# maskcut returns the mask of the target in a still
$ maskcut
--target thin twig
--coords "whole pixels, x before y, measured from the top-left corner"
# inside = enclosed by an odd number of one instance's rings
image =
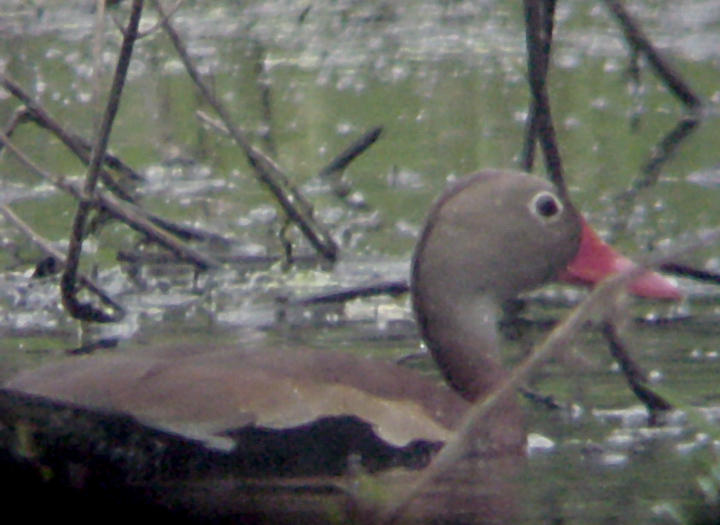
[[[685,264],[674,262],[671,262],[661,265],[660,269],[664,272],[689,278],[717,285],[720,285],[720,273],[696,268]]]
[[[265,47],[261,41],[257,40],[253,40],[253,72],[255,76],[255,84],[259,92],[261,112],[264,126],[260,136],[265,145],[265,149],[268,154],[273,157],[277,155],[277,150],[272,130],[272,95],[271,84],[265,70],[264,60],[266,52]]]
[[[628,188],[615,196],[612,201],[615,205],[616,211],[611,230],[613,238],[627,229],[631,210],[637,198],[642,191],[656,184],[660,177],[662,169],[674,156],[679,147],[698,127],[701,120],[695,116],[680,117],[676,125],[667,133],[653,149],[649,157],[641,169],[640,173],[632,182]]]
[[[614,323],[610,320],[606,319],[601,324],[601,331],[609,346],[611,354],[618,364],[631,389],[637,398],[645,404],[651,416],[658,411],[668,410],[672,408],[671,404],[661,396],[653,391],[647,384],[648,380],[647,376],[640,366],[629,354],[620,336]]]
[[[100,126],[99,116],[101,115],[101,88],[103,39],[105,35],[105,14],[106,0],[95,0],[95,11],[94,32],[92,46],[93,63],[92,82],[92,92],[90,106],[93,110],[93,132],[96,134]]]
[[[163,21],[163,26],[193,82],[218,115],[234,140],[242,149],[257,178],[270,190],[287,215],[299,228],[316,250],[329,260],[334,261],[338,254],[338,248],[330,233],[315,220],[312,207],[300,193],[276,163],[251,145],[244,132],[234,124],[229,112],[218,100],[201,77],[178,34],[164,14],[163,8],[158,0],[152,0]]]
[[[125,32],[105,110],[92,151],[84,184],[72,226],[65,269],[61,278],[61,288],[63,305],[73,317],[86,320],[97,320],[97,313],[90,303],[81,303],[77,298],[77,275],[83,240],[86,221],[95,201],[94,196],[113,123],[118,110],[125,81],[142,12],[143,0],[133,0],[128,26]]]
[[[363,200],[359,203],[353,202],[353,200],[347,198],[351,191],[351,187],[347,182],[342,179],[342,172],[351,162],[365,151],[378,140],[383,130],[383,126],[375,126],[364,133],[345,148],[337,155],[324,167],[318,173],[319,177],[329,181],[332,190],[334,195],[350,207],[355,208],[363,208],[367,209],[368,205]]]
[[[607,7],[616,18],[620,24],[627,40],[632,46],[644,54],[657,75],[663,80],[668,88],[691,110],[699,110],[703,104],[700,98],[675,69],[652,44],[641,28],[639,24],[627,11],[620,0],[604,0]]]
[[[165,20],[164,19],[169,19],[173,17],[175,13],[179,10],[185,0],[177,0],[176,4],[169,9],[166,13],[163,19],[159,20],[152,26],[148,29],[138,33],[138,40],[146,37],[162,28]]]
[[[533,168],[535,155],[538,128],[537,107],[535,98],[531,96],[526,123],[525,138],[521,155],[521,166],[524,171],[530,172]],[[542,28],[542,39],[543,45],[538,57],[541,61],[539,67],[543,76],[547,79],[547,75],[551,52],[554,26],[555,0],[544,0],[542,14],[543,21]]]
[[[567,196],[567,190],[564,179],[561,159],[551,114],[549,99],[547,91],[546,77],[548,66],[544,57],[545,42],[544,29],[546,22],[544,18],[543,0],[524,0],[526,23],[526,41],[528,57],[528,78],[535,108],[534,115],[537,122],[537,133],[544,156],[546,168],[549,176],[561,195]]]
[[[156,23],[146,30],[138,32],[137,40],[142,39],[158,31],[162,27],[163,21],[159,19]],[[176,4],[167,11],[165,18],[171,18],[179,9],[184,1],[185,0],[177,0]],[[116,18],[115,14],[111,14],[111,18],[116,28],[122,33],[126,30],[125,29],[120,21]]]
[[[17,128],[18,126],[31,120],[30,114],[28,110],[25,106],[19,106],[13,113],[11,117],[3,129],[3,133],[8,136],[11,136]],[[0,143],[0,153],[4,145]]]
[[[364,133],[350,144],[337,155],[324,167],[319,172],[319,176],[322,178],[332,177],[343,170],[356,158],[376,142],[379,138],[383,131],[383,126],[374,126]]]

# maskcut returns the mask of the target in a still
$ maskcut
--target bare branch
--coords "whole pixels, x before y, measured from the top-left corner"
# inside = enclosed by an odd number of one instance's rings
[[[663,80],[668,88],[691,110],[699,110],[703,104],[700,98],[675,69],[652,44],[639,25],[627,11],[620,0],[604,0],[607,7],[619,22],[629,43],[636,49],[644,54],[657,75]]]
[[[79,201],[70,236],[66,265],[61,278],[61,288],[63,304],[72,316],[81,319],[98,320],[97,313],[89,303],[80,303],[77,298],[77,275],[83,240],[86,221],[94,201],[93,197],[100,174],[100,168],[106,152],[110,134],[115,117],[119,108],[120,100],[132,54],[143,6],[143,0],[133,0],[128,27],[125,32],[113,80],[105,110],[91,154],[85,183]]]
[[[537,133],[544,155],[548,175],[562,196],[567,196],[567,190],[564,180],[562,164],[551,114],[549,98],[547,91],[546,77],[548,62],[545,52],[546,48],[544,29],[545,24],[543,6],[543,0],[525,0],[526,30],[526,39],[528,58],[528,72],[530,88],[533,98],[534,116],[536,121]]]
[[[0,84],[16,97],[25,104],[29,120],[50,131],[84,163],[88,164],[90,160],[90,152],[93,146],[86,139],[65,128],[18,84],[9,77],[0,73]],[[104,160],[105,164],[134,181],[143,180],[143,176],[136,172],[116,156],[106,152]],[[132,201],[133,197],[118,185],[107,172],[101,170],[101,176],[104,184],[121,198]]]
[[[524,171],[531,171],[534,164],[535,152],[537,139],[538,127],[537,104],[535,98],[531,97],[528,113],[526,120],[525,138],[521,155],[521,166]],[[541,60],[539,68],[543,77],[547,78],[548,67],[550,59],[554,26],[555,0],[543,0],[542,21],[542,39],[543,45],[537,57]]]
[[[254,170],[256,176],[272,193],[287,215],[299,228],[315,248],[328,260],[333,261],[337,258],[338,247],[330,234],[315,220],[312,207],[299,192],[276,163],[251,145],[243,131],[234,124],[229,112],[218,100],[200,76],[179,36],[166,17],[159,0],[152,1],[163,19],[163,26],[191,78],[204,97],[217,113],[233,139],[243,150],[249,163]]]
[[[601,323],[602,333],[608,343],[611,354],[620,366],[621,370],[627,381],[630,388],[638,399],[646,405],[652,417],[658,411],[670,410],[673,406],[665,399],[654,391],[647,385],[648,381],[647,375],[629,354],[622,340],[614,323],[610,320],[606,320]]]

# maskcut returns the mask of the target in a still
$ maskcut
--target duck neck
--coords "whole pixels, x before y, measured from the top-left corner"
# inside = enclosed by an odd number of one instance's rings
[[[498,346],[497,324],[499,313],[499,307],[491,297],[483,295],[466,300],[446,301],[442,299],[429,300],[421,293],[415,293],[414,304],[421,332],[434,358],[448,383],[466,399],[473,401],[483,397],[504,379],[508,374],[501,363]]]

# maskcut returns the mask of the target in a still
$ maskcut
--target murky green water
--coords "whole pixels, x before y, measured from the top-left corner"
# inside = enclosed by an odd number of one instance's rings
[[[130,309],[121,324],[91,328],[92,336],[122,336],[126,347],[177,337],[252,342],[258,329],[266,339],[395,357],[416,351],[418,344],[406,298],[375,298],[321,310],[297,309],[278,322],[276,297],[301,297],[331,288],[405,277],[409,255],[426,208],[448,179],[485,167],[513,167],[520,152],[527,104],[523,18],[519,4],[504,2],[416,2],[403,7],[390,2],[334,2],[315,4],[280,0],[237,4],[233,2],[190,3],[177,14],[175,23],[221,99],[230,106],[238,123],[268,149],[260,134],[268,129],[276,159],[302,187],[342,244],[342,260],[332,272],[314,268],[231,268],[194,280],[187,267],[175,273],[144,268],[135,281],[115,261],[117,249],[130,249],[137,239],[124,228],[110,224],[86,244],[85,267],[97,266],[101,282]],[[619,29],[600,3],[560,2],[550,90],[557,129],[573,198],[592,223],[628,252],[645,251],[691,231],[720,224],[720,180],[717,151],[720,57],[717,32],[720,10],[718,2],[632,2],[647,31],[707,103],[704,121],[662,168],[659,182],[642,192],[627,212],[618,209],[616,196],[633,182],[661,139],[683,117],[683,108],[645,67],[639,94],[632,94],[627,77],[628,57]],[[663,432],[649,431],[642,417],[631,418],[636,401],[611,362],[600,336],[589,334],[582,343],[585,365],[550,364],[534,385],[575,410],[549,412],[528,404],[532,432],[551,438],[553,448],[532,454],[522,476],[523,514],[528,522],[633,523],[661,520],[658,504],[688,498],[701,471],[696,432],[681,421],[670,421]],[[145,206],[163,216],[235,238],[234,254],[280,254],[281,217],[233,143],[199,124],[194,112],[207,110],[161,32],[139,41],[110,149],[145,175]],[[92,126],[90,69],[93,17],[86,2],[41,3],[10,2],[0,9],[0,65],[62,122],[88,137]],[[76,329],[59,307],[56,282],[28,279],[39,254],[6,223],[2,223],[0,294],[3,374],[55,356],[77,344]],[[718,404],[718,290],[686,281],[692,299],[681,308],[691,319],[662,326],[638,325],[632,332],[632,354],[665,385],[692,403],[709,408]],[[5,152],[0,160],[4,199],[40,233],[64,246],[74,208],[71,201],[32,176]],[[369,208],[356,210],[335,199],[316,174],[334,155],[363,132],[378,124],[384,127],[380,140],[346,169],[345,178]],[[69,176],[81,176],[85,170],[52,137],[26,124],[13,137],[44,168]],[[631,313],[639,318],[674,317],[676,306],[636,304]],[[718,271],[720,252],[716,247],[688,256],[686,262]],[[118,34],[109,28],[104,62],[107,85],[117,49]],[[0,91],[0,121],[6,121],[18,104],[11,96]],[[534,306],[529,315],[537,320],[562,315],[566,309]],[[311,250],[296,231],[290,232],[300,254]],[[262,110],[263,88],[269,99],[269,123]]]

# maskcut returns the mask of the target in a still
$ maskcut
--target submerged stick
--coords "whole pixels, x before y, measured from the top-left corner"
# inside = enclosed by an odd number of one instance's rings
[[[292,304],[303,305],[307,305],[325,303],[340,303],[345,302],[359,298],[364,298],[382,295],[399,296],[409,291],[409,286],[407,282],[403,280],[385,281],[367,285],[347,288],[300,298],[292,301]]]

